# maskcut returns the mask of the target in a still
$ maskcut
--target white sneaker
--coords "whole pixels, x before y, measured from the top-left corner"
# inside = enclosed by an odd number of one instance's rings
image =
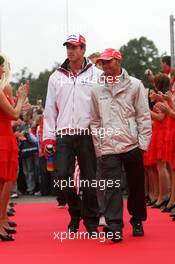
[[[34,196],[41,196],[41,192],[39,191],[38,191],[34,193]]]
[[[12,200],[14,198],[18,198],[19,197],[17,193],[13,193],[11,196]]]
[[[107,225],[105,219],[104,215],[103,217],[102,215],[99,220],[99,226],[106,226]]]
[[[61,209],[62,209],[66,208],[66,204],[58,204],[58,208]]]

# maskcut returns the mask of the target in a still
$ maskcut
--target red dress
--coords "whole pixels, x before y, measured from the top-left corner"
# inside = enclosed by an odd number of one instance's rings
[[[15,135],[14,135],[11,124],[11,120],[7,114],[0,108],[0,180],[7,181],[14,181],[16,180],[18,165],[18,149]],[[8,100],[12,105],[12,98],[6,95],[6,96]]]
[[[165,140],[164,149],[164,161],[170,163],[170,165],[174,170],[175,168],[175,118],[174,118],[170,116],[167,117],[166,130]],[[175,93],[173,90],[172,96],[174,100],[172,101],[175,101]]]
[[[170,163],[175,162],[175,131],[175,119],[169,116],[167,118],[167,124],[165,140],[164,155],[164,161]]]
[[[155,164],[155,160],[152,159],[152,152],[151,154],[152,146],[152,135],[151,138],[149,146],[146,152],[144,152],[144,166],[147,166],[145,167],[149,166],[153,166]]]
[[[151,138],[150,144],[148,150],[144,155],[144,165],[147,166],[151,166],[155,164],[156,164],[157,161],[164,161],[165,136],[166,132],[167,117],[165,117],[162,121],[156,120],[153,121],[152,137]],[[152,110],[156,112],[154,109]]]

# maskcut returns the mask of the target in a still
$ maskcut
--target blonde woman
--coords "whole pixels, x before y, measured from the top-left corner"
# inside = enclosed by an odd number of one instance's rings
[[[8,58],[4,55],[0,55],[0,169],[0,230],[0,239],[3,241],[12,241],[15,239],[9,234],[17,232],[8,225],[7,211],[8,202],[12,189],[14,183],[16,179],[17,170],[18,166],[18,150],[15,136],[13,133],[11,123],[12,120],[17,120],[21,111],[21,109],[26,98],[28,93],[29,84],[27,83],[19,87],[17,93],[17,99],[16,106],[14,106],[11,87],[9,83],[10,73],[10,66]]]

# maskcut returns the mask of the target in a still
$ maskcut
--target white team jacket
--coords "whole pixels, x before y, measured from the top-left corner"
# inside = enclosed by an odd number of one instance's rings
[[[43,141],[54,140],[56,139],[56,132],[60,131],[64,129],[85,129],[89,127],[90,121],[90,109],[91,91],[93,86],[97,81],[98,77],[101,75],[101,71],[93,65],[87,61],[86,66],[82,70],[76,77],[72,76],[70,72],[62,66],[66,64],[67,60],[66,60],[63,65],[54,72],[49,78],[47,94],[44,115]]]

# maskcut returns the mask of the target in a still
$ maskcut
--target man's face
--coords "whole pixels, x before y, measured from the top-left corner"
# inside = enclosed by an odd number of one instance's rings
[[[116,59],[114,58],[110,60],[101,60],[101,64],[102,68],[105,73],[105,75],[109,76],[113,76],[114,75],[120,71],[120,62]]]
[[[80,60],[82,60],[83,56],[84,58],[85,48],[81,48],[80,46],[75,46],[71,44],[67,44],[66,46],[67,52],[67,56],[70,62],[76,62]]]

